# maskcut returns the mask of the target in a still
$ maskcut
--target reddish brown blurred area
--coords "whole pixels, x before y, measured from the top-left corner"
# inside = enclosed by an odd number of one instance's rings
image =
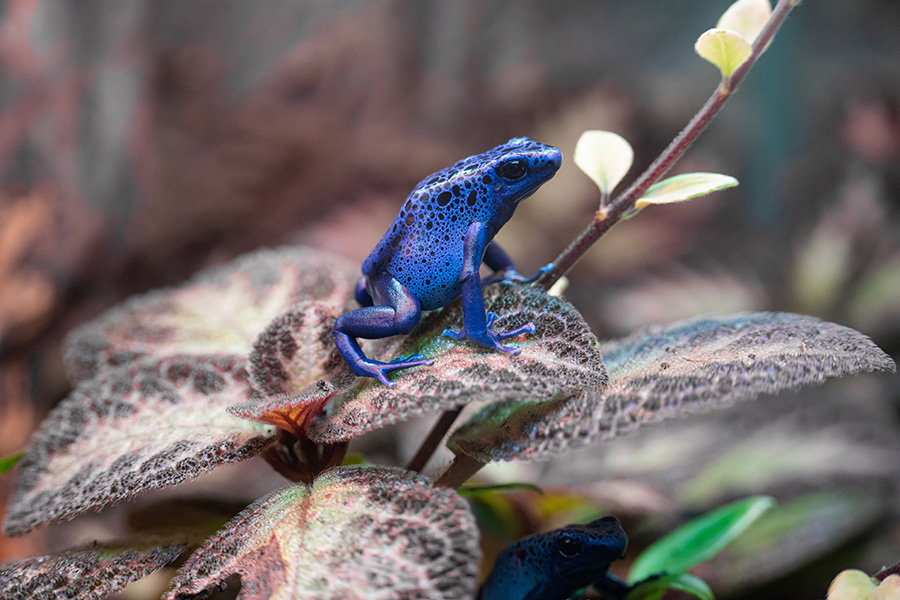
[[[65,333],[131,294],[179,282],[193,272],[260,246],[307,242],[361,260],[378,240],[408,191],[428,173],[519,134],[561,146],[568,160],[556,179],[523,206],[499,239],[529,272],[552,259],[593,215],[599,196],[569,160],[578,136],[584,129],[610,129],[627,137],[636,148],[635,174],[683,126],[716,85],[715,70],[692,55],[693,38],[712,25],[727,3],[628,1],[604,3],[347,1],[333,2],[84,1],[10,0],[0,7],[0,456],[19,450],[40,420],[69,390],[61,358]],[[892,0],[869,0],[853,6],[812,3],[801,5],[743,90],[679,169],[729,172],[743,182],[729,197],[652,210],[618,228],[573,271],[572,298],[602,334],[621,333],[621,323],[683,316],[652,303],[655,293],[629,299],[638,274],[670,273],[676,262],[726,275],[683,293],[693,299],[711,289],[735,291],[709,310],[791,308],[785,260],[828,208],[841,203],[839,189],[856,176],[874,185],[863,189],[883,220],[873,235],[886,240],[849,263],[857,280],[868,257],[889,260],[897,246],[900,71],[896,68],[900,45],[887,23],[900,21],[900,11]],[[0,559],[46,551],[44,532],[16,540],[0,539]],[[865,331],[890,346],[899,334],[896,303]],[[0,513],[13,480],[0,476]],[[837,302],[834,315],[850,320],[854,310]],[[666,280],[662,287],[677,289],[685,284]],[[701,310],[689,301],[683,311]]]

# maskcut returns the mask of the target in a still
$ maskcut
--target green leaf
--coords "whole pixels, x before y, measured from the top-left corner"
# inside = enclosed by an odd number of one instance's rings
[[[293,485],[277,491],[252,504],[195,552],[179,571],[166,598],[170,600],[195,594],[238,573],[241,579],[241,597],[280,600],[307,598],[339,598],[350,600],[369,598],[432,598],[437,600],[475,597],[479,555],[478,530],[466,501],[452,490],[434,486],[427,478],[401,469],[377,467],[338,467],[325,471],[310,485]]]
[[[737,0],[725,11],[715,27],[733,31],[741,35],[744,39],[752,44],[768,20],[772,12],[771,3],[767,0]]]
[[[859,570],[844,570],[835,577],[828,589],[827,600],[868,600],[873,591],[876,589],[876,582],[867,574]]]
[[[714,600],[713,592],[705,581],[689,573],[670,574],[640,582],[627,594],[624,600],[658,600],[666,590],[673,590],[690,594],[702,600]]]
[[[701,57],[715,65],[720,69],[723,79],[729,77],[739,65],[743,63],[751,54],[751,44],[739,34],[728,29],[709,29],[701,35],[695,44],[695,50]]]
[[[764,515],[748,530],[715,559],[717,572],[723,570],[729,573],[729,587],[735,589],[788,574],[828,553],[877,523],[885,514],[885,497],[872,493],[871,486],[808,494],[777,505]]]
[[[21,561],[3,564],[0,568],[0,597],[6,599],[23,598],[104,598],[122,589],[130,582],[135,581],[172,563],[186,548],[181,544],[145,545],[95,546],[80,550],[74,550],[54,555],[29,558]]]
[[[659,573],[675,574],[682,573],[717,554],[764,513],[774,505],[774,499],[766,496],[756,496],[732,503],[693,520],[652,544],[635,560],[629,575],[629,582],[633,583]]]
[[[0,475],[1,475],[12,469],[26,453],[28,449],[23,449],[13,454],[5,457],[0,457]]]
[[[688,173],[668,178],[655,184],[648,189],[644,196],[636,202],[635,207],[638,211],[652,204],[663,204],[681,202],[716,191],[736,186],[738,182],[735,178],[725,175],[713,173]]]
[[[578,167],[594,181],[600,189],[604,198],[608,196],[629,170],[633,161],[633,149],[625,139],[615,133],[604,131],[590,130],[584,132],[578,140],[574,153],[574,161]]]
[[[23,460],[21,474],[3,526],[8,536],[23,533],[40,523],[67,520],[83,512],[115,504],[146,490],[169,487],[209,471],[219,464],[244,460],[257,454],[275,439],[276,428],[234,417],[225,410],[237,398],[250,394],[245,358],[195,355],[161,359],[147,357],[115,369],[107,369],[95,378],[83,382],[51,412],[29,442],[30,450]]]
[[[485,494],[498,493],[514,493],[524,491],[528,491],[543,495],[544,493],[543,489],[536,485],[522,482],[512,482],[508,483],[485,485],[464,485],[456,490],[462,496],[468,498],[474,497]]]

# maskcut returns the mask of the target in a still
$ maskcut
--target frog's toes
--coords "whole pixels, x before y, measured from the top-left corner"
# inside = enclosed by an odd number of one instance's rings
[[[423,354],[419,353],[406,357],[401,356],[394,359],[388,364],[406,363],[415,362],[415,365],[407,365],[410,366],[425,365],[429,365],[433,364],[433,360],[429,359],[425,359]]]
[[[533,335],[536,331],[534,323],[529,323],[525,325],[510,331],[497,334],[499,340],[502,340],[527,334]]]
[[[386,378],[386,374],[392,371],[417,366],[428,365],[432,365],[434,360],[422,358],[422,355],[414,355],[408,358],[402,357],[398,358],[389,363],[369,360],[356,362],[352,365],[352,369],[357,375],[375,378],[388,387],[392,387],[397,384]]]
[[[457,341],[463,340],[467,338],[465,331],[455,332],[449,329],[445,329],[442,333],[442,335],[449,337]]]

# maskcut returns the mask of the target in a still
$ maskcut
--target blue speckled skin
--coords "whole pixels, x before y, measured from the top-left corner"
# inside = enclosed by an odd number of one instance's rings
[[[611,598],[622,598],[629,590],[628,586],[607,573],[610,564],[623,556],[627,543],[627,538],[616,517],[606,517],[584,525],[573,525],[522,539],[508,547],[499,556],[479,595],[479,600],[565,600],[576,591],[592,584]]]
[[[534,332],[532,323],[501,335],[489,328],[497,316],[485,311],[481,286],[492,281],[529,281],[516,272],[512,260],[492,238],[509,219],[518,204],[554,175],[563,157],[558,149],[523,137],[513,139],[484,153],[468,157],[420,182],[410,194],[388,231],[364,262],[362,268],[363,278],[357,286],[356,298],[364,307],[340,316],[332,330],[338,349],[356,374],[376,378],[386,385],[395,385],[385,377],[389,371],[433,363],[419,356],[401,358],[389,363],[367,359],[355,338],[373,339],[408,333],[419,322],[421,311],[437,309],[463,296],[463,332],[444,331],[448,336],[513,354],[519,350],[500,344],[503,339]],[[478,272],[482,261],[497,274],[483,283]]]

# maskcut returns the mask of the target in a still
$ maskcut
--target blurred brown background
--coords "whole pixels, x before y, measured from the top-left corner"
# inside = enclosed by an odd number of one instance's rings
[[[60,348],[65,333],[128,295],[179,282],[191,273],[262,245],[306,243],[362,260],[382,235],[408,191],[425,175],[520,134],[559,146],[569,160],[576,140],[584,129],[612,129],[636,147],[634,175],[656,155],[716,87],[718,73],[693,53],[693,42],[729,6],[727,0],[486,1],[394,0],[364,1],[88,1],[8,0],[0,5],[0,456],[19,449],[45,413],[68,392]],[[615,228],[572,273],[569,296],[603,336],[621,335],[646,322],[664,322],[700,313],[774,309],[810,313],[860,329],[896,357],[900,346],[900,6],[895,0],[809,0],[797,9],[745,85],[677,169],[722,172],[739,177],[740,188],[682,205],[654,208]],[[568,159],[557,177],[523,206],[499,238],[527,274],[552,259],[590,219],[599,195]],[[0,559],[45,550],[38,534],[19,541],[0,538]],[[896,415],[897,377],[883,387]],[[0,494],[12,483],[0,478]]]

